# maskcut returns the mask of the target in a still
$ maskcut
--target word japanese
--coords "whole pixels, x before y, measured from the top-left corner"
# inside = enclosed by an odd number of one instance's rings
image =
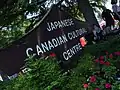
[[[47,23],[48,27],[47,30],[50,31],[60,28],[66,27],[74,25],[73,20],[71,19],[66,19],[64,20],[56,21]]]

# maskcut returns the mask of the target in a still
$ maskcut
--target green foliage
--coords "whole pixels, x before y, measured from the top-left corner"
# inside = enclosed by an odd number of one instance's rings
[[[93,58],[90,54],[86,55],[82,58],[81,58],[80,62],[77,67],[72,70],[69,72],[62,73],[58,64],[57,63],[55,58],[50,58],[46,60],[44,59],[36,59],[30,58],[27,60],[26,67],[28,68],[28,72],[22,75],[19,75],[19,77],[10,81],[6,82],[3,82],[1,85],[2,90],[33,90],[54,90],[53,88],[57,87],[61,90],[74,90],[76,87],[76,90],[80,90],[83,86],[83,82],[86,82],[87,74],[88,74],[93,71],[93,61],[92,63],[91,59],[94,59]],[[85,62],[88,66],[86,68],[85,64]],[[90,62],[86,62],[89,61],[90,60]],[[88,56],[88,58],[86,57]],[[86,78],[85,76],[86,74]],[[88,71],[90,72],[87,72]]]
[[[1,30],[0,33],[0,48],[6,47],[7,46],[12,42],[19,39],[19,37],[20,39],[22,35],[23,37],[23,31],[19,30]]]
[[[62,74],[60,69],[55,59],[46,59],[48,60],[42,59],[38,59],[40,60],[36,59],[30,58],[27,60],[26,67],[28,68],[28,72],[22,75],[21,75],[17,78],[10,81],[11,82],[8,82],[12,84],[9,84],[1,90],[53,90],[51,89],[55,86],[57,86],[61,85],[61,82],[62,84],[64,79],[65,81],[64,77],[65,78],[64,74]],[[4,83],[3,84],[4,86]]]
[[[93,69],[94,65],[93,67],[93,60],[92,62],[93,57],[89,54],[85,55],[80,59],[78,64],[76,68],[72,69],[69,76],[67,77],[69,78],[67,82],[69,82],[65,85],[64,86],[62,89],[63,90],[69,90],[67,89],[72,90],[83,90],[83,83],[84,83],[88,82],[85,80],[88,78],[89,74],[91,74],[94,70]]]
[[[107,41],[101,42],[97,44],[92,45],[88,45],[88,46],[84,48],[84,53],[89,53],[94,56],[98,56],[106,54],[104,52],[104,51],[108,51],[110,53],[117,51],[119,51],[120,49],[120,43],[119,45],[120,40],[120,36],[112,36],[107,38],[109,38]]]
[[[29,60],[26,65],[27,65],[28,68],[30,68],[30,70],[27,74],[27,75],[32,77],[27,78],[32,81],[36,80],[35,81],[32,86],[38,87],[38,89],[42,90],[43,88],[43,90],[49,87],[50,89],[50,87],[55,85],[60,83],[58,82],[61,81],[60,78],[60,76],[62,80],[62,76],[63,76],[60,71],[60,69],[55,60],[50,59],[46,60],[42,59],[41,60],[37,60],[31,59],[29,63]]]
[[[7,26],[10,28],[5,27],[1,30],[0,31],[0,48],[5,48],[5,47],[10,45],[11,43],[12,42],[21,38],[25,33],[26,28],[30,25],[30,22],[28,21],[23,21],[25,22],[21,23],[18,25],[14,23],[12,24],[15,24],[11,26]]]

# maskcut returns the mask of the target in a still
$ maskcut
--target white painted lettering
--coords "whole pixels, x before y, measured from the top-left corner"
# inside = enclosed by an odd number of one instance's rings
[[[47,23],[48,27],[47,30],[50,31],[51,31],[51,29],[49,23]]]
[[[63,52],[63,56],[65,60],[68,60],[69,59],[66,52]]]
[[[50,41],[48,41],[48,44],[50,51],[53,47],[54,49],[54,47]]]
[[[37,45],[36,44],[37,55],[43,54],[44,53],[41,48]]]
[[[45,41],[43,45],[43,43],[41,43],[41,46],[44,52],[46,52],[46,50],[49,51],[49,49]]]
[[[71,41],[72,39],[72,34],[70,33],[68,33],[68,37]]]
[[[52,42],[55,48],[56,47],[58,46],[58,43],[56,39],[52,39]]]
[[[32,55],[28,52],[32,52],[34,50],[31,48],[27,48],[26,53],[28,57]]]

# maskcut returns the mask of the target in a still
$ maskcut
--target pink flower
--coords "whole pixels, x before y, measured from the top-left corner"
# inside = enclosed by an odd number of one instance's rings
[[[107,83],[106,82],[105,87],[108,88],[106,89],[111,88],[111,84]]]
[[[91,76],[90,78],[90,82],[92,82],[92,83],[96,81],[96,77],[95,76]]]
[[[97,59],[94,61],[98,63],[100,61]]]
[[[51,57],[55,57],[57,55],[55,53],[51,53],[50,56]]]
[[[100,64],[104,64],[105,62],[101,60],[100,59]]]
[[[83,84],[84,89],[85,88],[88,88],[89,85],[87,84]]]
[[[106,66],[110,66],[110,62],[106,61],[105,64]]]
[[[111,55],[110,53],[109,58],[111,58],[112,60],[113,56],[112,53]]]
[[[95,88],[95,90],[101,90],[99,88]]]
[[[114,54],[120,56],[120,52],[114,52]]]
[[[110,54],[106,51],[106,53],[105,51],[106,55]]]
[[[104,60],[104,56],[100,56],[99,58],[100,60]]]

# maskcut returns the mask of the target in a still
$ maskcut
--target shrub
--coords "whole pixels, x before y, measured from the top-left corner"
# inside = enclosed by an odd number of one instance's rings
[[[11,82],[8,82],[12,84],[8,84],[4,89],[5,90],[52,90],[52,88],[56,86],[57,87],[59,87],[60,86],[62,82],[64,82],[65,75],[61,73],[61,72],[60,68],[55,59],[52,59],[50,58],[46,60],[44,59],[38,59],[40,60],[36,59],[30,58],[27,60],[26,67],[29,69],[28,72],[22,75],[21,75],[17,78],[10,81]]]

